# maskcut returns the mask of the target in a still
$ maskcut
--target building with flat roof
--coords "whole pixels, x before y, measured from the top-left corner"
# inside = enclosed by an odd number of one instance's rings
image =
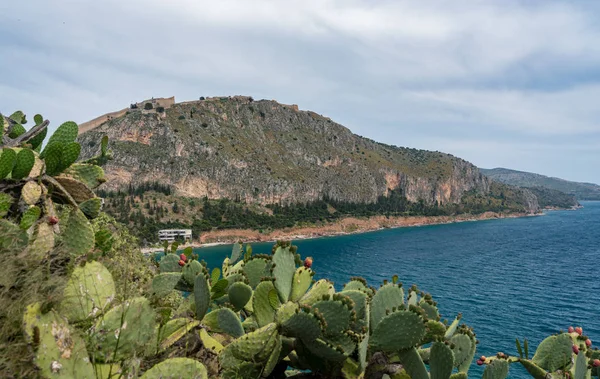
[[[160,241],[164,241],[173,242],[177,237],[181,237],[188,242],[192,240],[192,229],[165,229],[158,231],[158,236]]]

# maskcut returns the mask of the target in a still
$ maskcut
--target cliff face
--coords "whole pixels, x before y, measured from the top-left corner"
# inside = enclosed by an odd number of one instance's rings
[[[178,194],[193,197],[242,199],[249,203],[303,203],[326,197],[342,201],[371,203],[393,190],[401,190],[409,200],[443,204],[458,203],[466,192],[488,194],[491,181],[470,163],[447,154],[385,145],[356,135],[328,118],[273,101],[255,101],[247,97],[232,97],[176,104],[162,113],[132,110],[125,116],[111,120],[79,136],[83,156],[88,157],[97,153],[101,136],[107,134],[115,157],[105,168],[108,180],[103,189],[113,190],[145,182],[159,182],[172,185]],[[535,211],[535,204],[529,203],[529,210]]]

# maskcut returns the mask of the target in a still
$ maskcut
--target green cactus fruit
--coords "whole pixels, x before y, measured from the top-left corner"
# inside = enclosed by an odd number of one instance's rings
[[[64,174],[72,177],[82,182],[91,189],[97,188],[98,186],[106,181],[104,171],[101,167],[92,164],[74,163],[69,168],[64,171]]]
[[[280,359],[280,355],[282,351],[282,338],[278,335],[277,335],[274,348],[273,348],[269,357],[265,365],[262,375],[264,377],[268,377],[273,371],[278,363]]]
[[[32,259],[39,261],[43,259],[54,247],[55,243],[55,237],[53,229],[48,223],[43,222],[37,224],[37,231],[35,237],[33,241],[27,248],[27,256]]]
[[[206,349],[213,352],[213,353],[218,354],[223,350],[223,345],[218,341],[215,338],[211,337],[205,329],[201,328],[199,332],[199,335],[205,349]]]
[[[291,301],[298,301],[306,292],[309,288],[312,282],[312,270],[309,268],[299,267],[295,272],[293,278],[291,292],[289,299]]]
[[[187,334],[191,330],[199,325],[199,321],[186,318],[178,318],[169,321],[159,330],[158,337],[159,352],[165,350],[171,346]]]
[[[527,370],[532,377],[536,379],[544,379],[548,378],[548,372],[531,361],[530,360],[520,359],[519,361],[523,367]]]
[[[311,306],[315,303],[321,300],[325,296],[330,296],[334,294],[335,290],[332,283],[325,279],[321,279],[314,284],[311,288],[299,301],[300,304],[305,305]]]
[[[462,316],[460,315],[459,314],[447,329],[444,337],[447,339],[450,339],[455,333],[460,323]]]
[[[532,362],[543,369],[552,372],[564,367],[570,363],[572,355],[572,347],[573,343],[569,334],[567,333],[560,333],[562,334],[548,337],[540,343],[532,359]]]
[[[0,179],[6,178],[12,171],[15,166],[17,159],[17,153],[13,150],[9,148],[3,148],[0,157]]]
[[[421,299],[420,303],[419,301],[419,306],[423,309],[428,318],[432,320],[438,320],[440,316],[439,313],[438,308],[434,305],[429,302],[428,302],[423,299]]]
[[[94,232],[91,224],[82,212],[77,208],[73,208],[69,213],[68,220],[62,234],[62,242],[64,250],[69,253],[73,257],[77,257],[86,254],[94,248]]]
[[[55,177],[55,179],[71,196],[77,203],[81,203],[86,201],[95,197],[94,192],[82,182],[74,178],[64,175]],[[51,175],[50,173],[47,174]]]
[[[241,310],[248,302],[251,298],[253,294],[252,288],[248,285],[242,282],[237,282],[232,284],[229,288],[228,293],[229,301],[234,307],[236,311]]]
[[[231,256],[230,261],[232,264],[236,263],[241,257],[242,256],[243,246],[241,242],[240,242],[233,244],[232,252]]]
[[[147,343],[153,339],[155,327],[155,313],[148,300],[142,297],[137,297],[126,301],[110,310],[94,324],[90,342],[96,359],[100,362],[116,362],[128,358],[135,353],[143,351]]]
[[[22,215],[20,222],[20,225],[19,225],[22,230],[28,230],[39,218],[41,214],[41,210],[39,207],[35,206],[30,206]]]
[[[500,359],[495,359],[491,363],[487,365],[482,376],[482,379],[504,379],[508,376],[509,370],[509,365],[508,361]]]
[[[29,149],[24,148],[19,151],[16,156],[16,161],[11,173],[11,178],[17,180],[23,179],[28,176],[32,169],[34,165],[35,161],[35,156],[33,151]]]
[[[253,300],[254,315],[256,319],[258,326],[262,327],[274,321],[277,307],[276,308],[272,307],[269,298],[269,293],[276,291],[272,281],[264,281],[259,284],[254,291]]]
[[[102,204],[101,202],[101,198],[97,197],[90,199],[79,204],[80,209],[87,217],[91,219],[95,218],[99,215]]]
[[[247,260],[244,266],[243,270],[247,277],[250,285],[253,289],[258,285],[263,277],[270,276],[270,274],[267,270],[267,259],[263,258],[252,258],[254,259]]]
[[[272,260],[275,266],[273,269],[273,275],[276,279],[274,285],[277,290],[279,297],[282,302],[287,302],[291,293],[293,277],[296,270],[295,256],[290,246],[282,247],[284,246],[278,246],[275,251],[272,257]]]
[[[276,322],[281,325],[282,324],[295,314],[296,314],[296,310],[298,309],[298,304],[295,303],[290,301],[284,304],[277,309],[275,319]]]
[[[398,356],[401,363],[406,371],[412,379],[429,379],[429,375],[426,368],[424,363],[421,358],[419,354],[415,348],[411,348],[406,350],[402,350],[398,352]]]
[[[370,310],[371,314],[371,330],[375,330],[380,321],[390,312],[404,304],[404,293],[402,288],[395,284],[389,283],[379,289],[372,298]]]
[[[34,181],[28,181],[23,187],[21,191],[21,197],[26,204],[31,205],[35,205],[39,201],[42,194],[42,188],[39,184]]]
[[[371,347],[387,352],[394,352],[398,350],[408,349],[418,345],[425,335],[426,331],[422,318],[414,313],[409,311],[396,311],[383,318],[374,329],[370,339],[370,343]]]
[[[10,134],[9,133],[8,137],[14,139],[26,133],[26,129],[19,123],[18,123],[13,126],[13,127]]]
[[[429,359],[430,373],[430,379],[447,379],[451,375],[454,365],[454,356],[452,350],[448,346],[441,342],[434,342],[431,347],[430,360]]]
[[[0,218],[5,216],[8,212],[11,206],[14,201],[14,198],[10,195],[6,193],[0,193]]]
[[[195,314],[197,319],[202,320],[205,316],[210,304],[211,297],[209,284],[208,282],[207,273],[201,272],[195,277],[194,284],[194,292]]]
[[[45,157],[47,152],[51,145],[58,144],[65,145],[69,143],[74,142],[78,135],[78,127],[76,123],[69,121],[61,124],[48,140],[46,146],[40,155],[43,159]]]
[[[185,281],[191,285],[193,285],[195,280],[196,276],[205,270],[204,266],[196,260],[190,260],[182,267],[182,277]]]
[[[319,312],[324,318],[326,325],[324,335],[329,336],[340,333],[345,330],[349,329],[351,316],[351,309],[341,301],[327,300],[329,301],[320,301],[314,304],[313,308]]]
[[[27,307],[23,320],[26,337],[30,342],[35,342],[36,347],[34,363],[39,369],[40,376],[47,378],[95,378],[94,369],[90,361],[84,340],[73,330],[69,327],[68,323],[53,310],[45,314],[41,315],[41,306],[38,302]]]
[[[264,362],[268,359],[276,345],[279,338],[277,330],[277,326],[275,323],[271,323],[253,332],[244,335],[231,342],[231,351],[236,358],[245,361],[260,362]]]
[[[170,358],[154,366],[142,375],[140,379],[158,379],[173,378],[208,379],[208,374],[204,365],[198,361],[188,358]]]
[[[252,316],[251,317],[247,317],[242,323],[242,325],[246,333],[248,333],[258,329],[258,325],[256,322],[255,318]]]
[[[86,263],[83,267],[80,266],[75,268],[64,290],[62,301],[59,308],[61,313],[72,323],[78,322],[89,318],[93,318],[103,312],[114,299],[116,294],[115,285],[112,276],[105,266],[95,261]]]
[[[206,325],[211,331],[219,333],[224,333],[236,338],[238,338],[244,335],[244,330],[239,318],[230,308],[221,308],[212,311],[205,315],[205,316],[202,320],[202,324]]]
[[[311,342],[321,335],[322,325],[315,315],[311,312],[309,313],[302,311],[294,314],[282,323],[282,334],[288,337],[298,338],[307,343]]]
[[[458,333],[453,336],[450,340],[453,346],[452,351],[453,349],[455,363],[455,367],[459,367],[465,363],[469,365],[471,364],[472,359],[469,359],[471,347],[472,342],[470,337],[465,334]]]
[[[433,341],[438,340],[444,339],[445,331],[446,333],[446,328],[444,324],[438,321],[428,320],[426,326],[426,334],[423,343],[428,343]]]
[[[179,262],[180,258],[179,256],[175,254],[169,253],[164,256],[159,262],[159,269],[161,273],[176,272],[180,273],[182,270],[181,266],[179,266]]]
[[[176,272],[169,272],[165,273],[162,273],[155,276],[152,281],[152,294],[157,297],[164,297],[174,290],[177,285],[181,279],[181,274]]]

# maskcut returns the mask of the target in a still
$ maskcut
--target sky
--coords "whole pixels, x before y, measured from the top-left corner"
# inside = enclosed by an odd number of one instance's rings
[[[0,112],[8,115],[19,108],[31,116],[40,112],[55,128],[66,120],[82,122],[148,98],[176,96],[176,101],[194,100],[202,96],[250,95],[257,99],[273,99],[327,116],[363,136],[389,144],[451,153],[484,168],[505,167],[573,180],[600,183],[600,5],[599,1],[499,0],[216,0],[22,0],[0,2]]]

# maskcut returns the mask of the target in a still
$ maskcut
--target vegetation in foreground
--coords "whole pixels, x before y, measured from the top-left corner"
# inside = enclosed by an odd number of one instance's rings
[[[103,181],[102,163],[111,157],[104,147],[100,156],[86,162],[75,163],[78,157],[77,125],[70,122],[61,125],[41,151],[48,122],[36,115],[34,127],[27,132],[22,125],[26,120],[22,112],[3,119],[2,152],[0,156],[0,263],[4,269],[0,284],[0,371],[11,377],[78,378],[261,378],[466,378],[477,351],[475,332],[457,316],[452,322],[442,321],[433,297],[413,287],[405,289],[395,276],[378,288],[369,287],[363,278],[353,278],[338,293],[327,279],[313,282],[312,258],[303,261],[289,241],[276,243],[270,255],[253,254],[250,246],[235,245],[231,256],[224,260],[222,267],[210,270],[188,249],[178,254],[177,245],[165,248],[165,252],[151,261],[137,252],[135,240],[111,218],[100,214],[101,200],[91,191]],[[507,378],[510,364],[521,363],[534,378],[560,377],[589,378],[600,375],[600,353],[578,327],[545,339],[531,356],[527,341],[517,342],[518,356],[479,357],[476,364],[485,365],[484,378]]]

